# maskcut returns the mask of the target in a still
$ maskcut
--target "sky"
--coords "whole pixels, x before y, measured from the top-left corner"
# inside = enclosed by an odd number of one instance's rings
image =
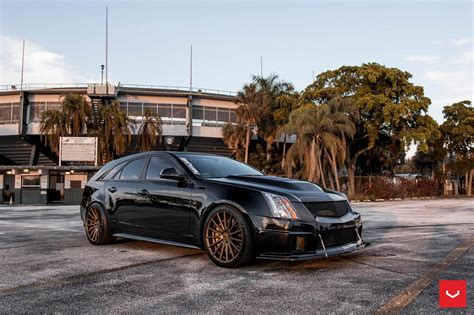
[[[109,5],[109,81],[116,83],[176,86],[189,86],[190,45],[193,45],[193,86],[220,90],[237,91],[250,80],[251,74],[260,74],[260,56],[263,60],[263,75],[275,73],[301,90],[311,83],[314,74],[345,65],[358,65],[369,62],[376,62],[391,67],[397,67],[412,74],[412,82],[425,87],[425,93],[432,101],[429,113],[439,122],[443,121],[442,107],[466,99],[473,100],[473,1],[225,1],[53,1],[0,0],[0,84],[14,84],[20,82],[22,40],[26,40],[24,83],[65,83],[100,82],[100,65],[105,63],[105,5]]]

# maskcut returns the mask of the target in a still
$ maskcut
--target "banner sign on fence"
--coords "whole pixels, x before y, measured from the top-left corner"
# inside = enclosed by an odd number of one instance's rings
[[[61,165],[61,161],[91,162],[93,162],[97,165],[97,137],[61,137],[60,142],[60,158],[59,165]]]

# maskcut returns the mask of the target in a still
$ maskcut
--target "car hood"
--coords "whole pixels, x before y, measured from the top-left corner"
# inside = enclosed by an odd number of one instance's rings
[[[345,200],[344,195],[331,191],[322,189],[318,186],[312,183],[304,181],[273,176],[242,176],[232,175],[224,178],[213,178],[207,179],[207,181],[252,189],[276,194],[285,196],[294,201],[300,201],[304,202],[309,201],[332,201]]]

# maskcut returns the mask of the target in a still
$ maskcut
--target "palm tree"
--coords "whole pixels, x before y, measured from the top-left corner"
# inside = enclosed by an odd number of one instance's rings
[[[108,105],[102,106],[99,113],[101,121],[100,122],[100,128],[96,131],[92,131],[98,136],[99,142],[99,151],[102,155],[102,162],[105,163],[122,154],[125,152],[127,146],[131,139],[131,129],[133,125],[133,121],[129,118],[126,113],[120,110],[119,102],[115,101]]]
[[[137,146],[141,152],[148,151],[156,145],[157,139],[161,144],[162,138],[162,121],[160,116],[156,113],[152,112],[146,109],[143,116],[143,120],[140,126],[137,134],[138,138]]]
[[[65,122],[65,118],[62,111],[55,110],[47,110],[41,114],[40,130],[41,138],[45,145],[50,147],[53,152],[59,155],[59,149],[60,137],[68,135]]]
[[[297,140],[287,152],[288,168],[288,173],[291,175],[292,166],[298,161],[303,167],[303,176],[312,181],[322,183],[323,187],[326,187],[326,171],[324,166],[326,159],[330,163],[335,177],[336,187],[340,188],[337,173],[337,164],[338,158],[345,150],[343,142],[339,137],[339,133],[351,127],[344,125],[345,121],[342,113],[330,111],[334,108],[327,104],[318,106],[313,104],[306,104],[290,113],[289,122],[280,129],[278,134],[296,134]],[[332,184],[332,178],[328,179]]]
[[[243,125],[228,123],[223,126],[221,131],[224,143],[228,146],[228,148],[232,150],[234,155],[237,160],[242,160],[242,155],[246,142],[246,129]]]
[[[129,119],[125,113],[120,110],[119,103],[115,101],[111,104],[102,106],[99,111],[99,118],[93,119],[90,105],[82,95],[72,95],[70,94],[65,96],[62,102],[62,110],[48,110],[43,113],[41,118],[40,131],[42,135],[42,139],[54,152],[59,153],[59,147],[60,137],[65,136],[77,136],[86,135],[98,137],[99,148],[102,158],[102,162],[104,163],[109,161],[125,152],[127,145],[130,141],[133,122]],[[157,127],[155,131],[161,135],[161,119],[159,127],[155,124],[159,122],[155,118],[148,116],[146,129],[144,126],[143,133],[147,130]],[[153,138],[150,132],[147,139],[153,144],[157,137]],[[155,126],[152,127],[150,121],[154,120]]]
[[[236,113],[239,123],[244,123],[246,130],[245,153],[245,157],[244,159],[245,163],[248,163],[248,159],[249,149],[251,137],[252,128],[256,125],[261,115],[261,109],[259,105],[260,104],[258,100],[259,96],[256,84],[255,83],[245,84],[242,90],[238,92],[237,99],[237,103],[241,105],[236,109]]]
[[[48,110],[43,113],[41,117],[40,128],[41,136],[46,145],[50,146],[51,150],[59,154],[59,147],[60,137],[67,136],[79,136],[85,134],[87,126],[90,122],[91,118],[90,106],[82,95],[72,94],[67,94],[62,101],[62,110]]]
[[[64,118],[65,126],[69,136],[79,136],[85,134],[87,125],[91,119],[91,108],[90,104],[86,101],[83,95],[75,94],[69,94],[64,97],[62,102],[62,106]]]
[[[286,156],[287,164],[287,172],[290,177],[292,174],[292,169],[295,164],[298,163],[303,167],[301,168],[302,174],[298,175],[311,181],[319,182],[321,175],[318,156],[319,154],[318,143],[316,142],[318,133],[317,126],[316,124],[320,115],[318,107],[311,104],[305,104],[291,113],[287,124],[286,124],[279,130],[278,135],[283,134],[297,134],[297,139],[287,152]]]
[[[286,82],[279,79],[278,75],[271,74],[267,77],[257,76],[253,76],[252,79],[258,88],[259,100],[262,113],[258,123],[258,131],[266,143],[266,159],[268,164],[270,160],[272,147],[276,140],[276,136],[279,125],[276,118],[277,113],[281,108],[286,106],[288,101],[288,96],[295,94],[294,87],[291,83]]]
[[[331,128],[336,138],[331,137],[327,137],[327,141],[324,142],[327,151],[329,164],[330,163],[335,180],[337,190],[340,191],[340,186],[338,172],[338,165],[343,164],[346,157],[347,142],[347,138],[352,138],[354,135],[356,130],[353,118],[357,112],[352,105],[352,104],[340,98],[334,98],[325,105],[326,113],[332,122],[332,126]]]
[[[277,132],[286,124],[288,123],[291,112],[296,109],[301,105],[299,93],[292,90],[278,96],[277,101],[279,106],[273,113],[273,119],[274,119]],[[282,155],[281,168],[284,169],[285,167],[285,161],[287,142],[288,135],[285,132],[283,135],[283,151]]]

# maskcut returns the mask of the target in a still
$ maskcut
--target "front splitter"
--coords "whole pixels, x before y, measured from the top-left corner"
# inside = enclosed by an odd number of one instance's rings
[[[326,248],[326,250],[322,249],[314,252],[298,253],[291,254],[274,252],[266,253],[257,256],[257,259],[277,260],[290,261],[301,261],[317,259],[326,258],[356,251],[360,250],[370,245],[370,243],[362,242],[353,243],[334,247]]]

